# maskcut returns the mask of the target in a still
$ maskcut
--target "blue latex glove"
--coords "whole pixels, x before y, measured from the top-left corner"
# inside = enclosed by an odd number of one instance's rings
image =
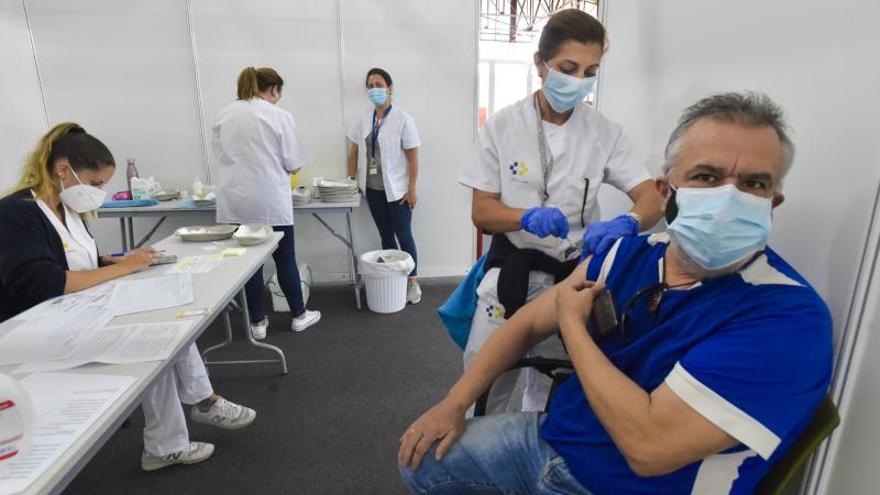
[[[624,236],[638,235],[639,229],[639,223],[632,217],[624,214],[616,217],[609,221],[593,223],[586,230],[583,237],[582,259],[592,254],[603,255],[614,243],[618,239]]]
[[[520,224],[522,229],[541,238],[544,238],[551,235],[560,238],[565,238],[568,234],[570,229],[567,218],[559,208],[553,207],[536,207],[527,210],[520,220]]]

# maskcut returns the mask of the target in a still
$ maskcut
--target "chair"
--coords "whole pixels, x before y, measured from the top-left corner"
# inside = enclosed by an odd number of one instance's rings
[[[825,439],[827,439],[840,422],[838,411],[830,396],[826,396],[818,406],[810,423],[782,457],[768,472],[760,482],[755,492],[756,495],[784,495],[794,487],[795,480],[799,479],[808,460]],[[520,359],[511,369],[518,369],[526,367],[532,367],[551,378],[553,382],[545,410],[549,409],[553,393],[559,385],[573,373],[573,364],[567,360],[536,357]],[[491,388],[479,397],[475,405],[474,415],[483,417]]]
[[[792,445],[787,453],[772,467],[759,484],[756,490],[756,495],[784,495],[793,486],[793,482],[800,477],[807,461],[821,444],[841,422],[838,411],[830,396],[826,396],[816,409],[813,418],[799,438]]]

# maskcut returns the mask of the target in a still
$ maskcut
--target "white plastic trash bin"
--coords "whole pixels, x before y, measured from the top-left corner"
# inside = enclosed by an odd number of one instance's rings
[[[401,310],[406,306],[407,284],[408,275],[415,266],[415,262],[408,253],[396,250],[380,250],[364,253],[360,256],[359,271],[365,285],[367,305],[371,311],[379,313],[393,313]]]
[[[276,272],[276,274],[272,276],[267,284],[270,292],[273,312],[291,312],[285,296],[279,285]],[[302,292],[304,304],[307,304],[310,293],[310,287],[312,284],[312,273],[308,265],[304,263],[298,263],[298,270],[300,275]]]

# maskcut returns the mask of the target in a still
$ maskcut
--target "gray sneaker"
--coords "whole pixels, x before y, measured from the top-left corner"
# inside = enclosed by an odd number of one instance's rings
[[[254,410],[228,401],[221,396],[207,411],[203,411],[195,405],[191,407],[191,412],[190,416],[193,421],[229,430],[235,430],[244,428],[248,426],[254,421],[256,414]]]
[[[181,451],[163,456],[156,456],[143,450],[141,461],[142,470],[149,472],[164,468],[172,465],[181,464],[187,465],[201,462],[206,460],[211,457],[214,451],[214,445],[209,443],[197,442],[190,442],[188,447]]]

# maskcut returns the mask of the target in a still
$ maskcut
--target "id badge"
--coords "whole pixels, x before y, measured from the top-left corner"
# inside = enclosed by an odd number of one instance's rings
[[[375,159],[370,159],[368,167],[368,171],[369,175],[377,175],[378,173],[378,165]]]

